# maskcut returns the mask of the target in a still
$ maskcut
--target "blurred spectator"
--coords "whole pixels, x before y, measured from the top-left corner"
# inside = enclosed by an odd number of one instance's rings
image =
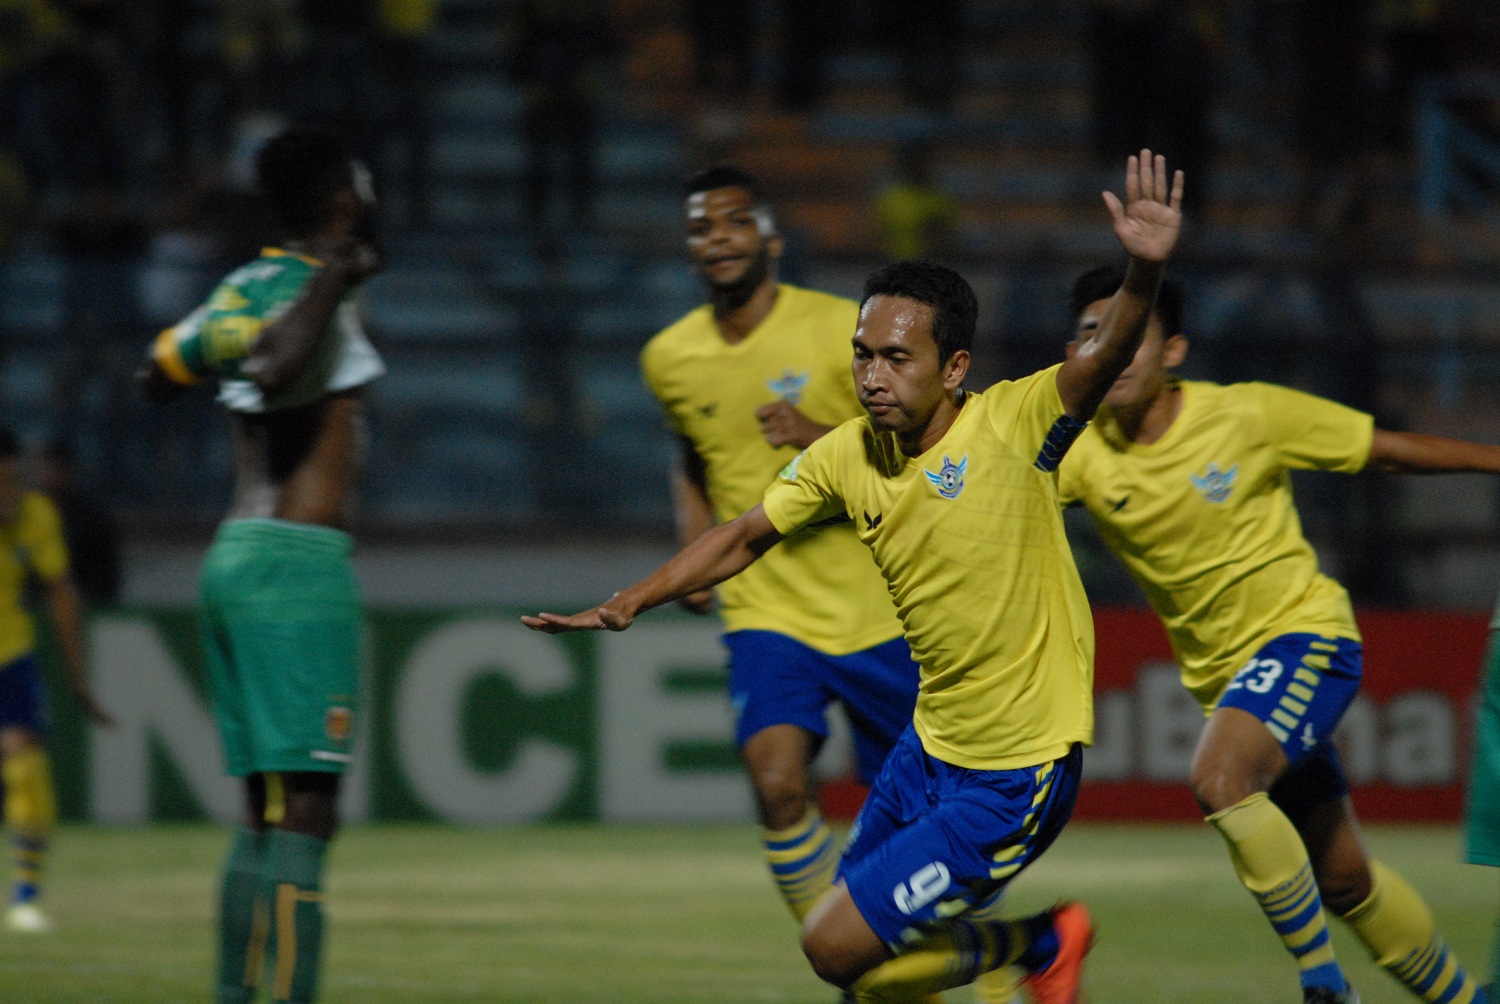
[[[752,0],[685,0],[684,11],[688,31],[694,43],[697,86],[716,102],[740,104],[752,80],[757,37],[757,28]]]
[[[806,112],[814,109],[824,96],[826,64],[834,38],[838,36],[837,7],[835,0],[779,0],[779,52],[776,94],[778,104],[789,110]],[[937,5],[943,0],[932,0]]]
[[[99,380],[103,412],[99,426],[105,434],[106,451],[123,433],[118,414],[143,321],[138,298],[139,273],[148,244],[148,231],[143,222],[127,213],[120,203],[120,192],[113,182],[102,181],[91,184],[77,201],[76,211],[55,225],[53,237],[64,263],[63,332],[55,382],[61,418],[59,436],[71,443],[84,423],[85,393],[92,380]]]
[[[1297,0],[1290,9],[1297,29],[1297,61],[1300,77],[1297,93],[1295,135],[1303,166],[1303,186],[1299,215],[1313,229],[1328,238],[1360,225],[1369,208],[1368,178],[1374,135],[1374,109],[1378,107],[1370,73],[1374,49],[1374,0]]]
[[[377,0],[300,0],[297,9],[303,40],[294,90],[277,109],[300,121],[336,129],[346,137],[355,155],[369,164],[378,163],[381,144],[380,86],[376,52]]]
[[[1090,22],[1092,130],[1095,157],[1100,164],[1116,165],[1120,158],[1148,147],[1182,169],[1190,180],[1183,199],[1188,209],[1201,205],[1212,183],[1208,175],[1213,143],[1210,122],[1215,76],[1212,52],[1213,23],[1206,9],[1189,0],[1094,0]]]
[[[431,97],[433,73],[428,50],[428,39],[436,20],[437,0],[378,0],[378,58],[385,104],[382,133],[387,148],[393,139],[400,145],[400,167],[392,175],[401,179],[408,221],[419,224],[427,221],[431,140]],[[377,177],[377,190],[387,194],[395,187],[388,181]],[[371,163],[379,175],[390,165],[381,156]]]
[[[903,147],[899,154],[896,180],[878,194],[875,205],[876,221],[881,233],[883,252],[888,260],[944,257],[949,250],[958,207],[954,198],[936,186],[931,179],[932,150],[926,143],[914,142]]]
[[[524,97],[523,125],[526,141],[525,198],[529,224],[537,232],[548,229],[551,200],[561,174],[565,176],[572,221],[576,227],[593,225],[598,133],[597,106],[602,95],[607,61],[614,55],[615,39],[609,23],[594,4],[581,0],[517,0],[507,32],[508,68],[513,81],[522,88]],[[555,162],[560,158],[567,164],[560,173]]]
[[[1443,29],[1443,1],[1439,0],[1382,0],[1377,13],[1377,28],[1380,40],[1382,91],[1382,141],[1391,149],[1404,152],[1411,147],[1415,129],[1413,102],[1416,90],[1424,79],[1441,75],[1450,69]]]
[[[85,602],[91,606],[115,606],[119,600],[121,579],[120,538],[115,519],[107,507],[96,497],[79,486],[72,449],[62,442],[53,442],[38,452],[34,459],[34,477],[37,488],[49,497],[59,511],[69,556],[72,578]]]
[[[903,89],[907,99],[934,112],[946,112],[961,81],[963,25],[963,5],[961,0],[890,0],[877,6],[884,16],[881,32],[884,37],[893,40],[900,58]]]

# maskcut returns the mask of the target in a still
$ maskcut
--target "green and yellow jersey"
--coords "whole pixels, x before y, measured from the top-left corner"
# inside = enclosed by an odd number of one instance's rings
[[[1067,425],[1053,367],[1019,381],[1000,383],[982,393],[969,393],[956,419],[942,439],[919,457],[905,457],[892,434],[877,432],[865,417],[845,423],[804,451],[765,492],[763,506],[772,523],[781,534],[847,513],[886,579],[922,675],[913,724],[928,754],[964,768],[992,770],[1031,766],[1064,756],[1073,743],[1092,741],[1093,628],[1089,607],[1065,536],[1057,490],[1054,458],[1067,444],[1057,438]]]
[[[0,527],[0,668],[33,650],[35,643],[34,625],[23,604],[25,583],[29,573],[52,583],[67,573],[69,561],[59,514],[50,500],[39,492],[29,491],[22,494],[18,518],[14,523]]]
[[[720,523],[738,516],[758,503],[766,487],[797,453],[796,447],[767,444],[755,413],[759,407],[784,398],[818,424],[835,426],[864,413],[853,387],[851,339],[858,320],[858,305],[843,298],[782,284],[774,307],[764,321],[739,343],[729,344],[720,334],[708,306],[700,307],[651,339],[640,356],[643,377],[663,408],[674,431],[689,440],[705,464],[708,498]],[[725,630],[767,630],[784,634],[828,655],[846,655],[898,637],[902,629],[879,572],[847,521],[807,529],[719,587]]]
[[[219,402],[232,411],[255,413],[297,407],[327,394],[362,386],[384,373],[384,366],[362,328],[355,293],[341,302],[311,361],[290,385],[269,400],[240,370],[263,330],[291,306],[321,263],[309,257],[267,247],[258,259],[234,271],[220,283],[208,300],[178,324],[162,332],[155,343],[152,357],[171,380],[188,386],[215,375],[220,379]]]
[[[1060,489],[1064,502],[1085,504],[1107,545],[1125,564],[1166,626],[1185,686],[1210,710],[1232,676],[1267,640],[1296,631],[1359,640],[1346,590],[1319,571],[1316,555],[1303,535],[1287,472],[1292,469],[1319,469],[1354,473],[1366,466],[1373,436],[1372,416],[1305,393],[1263,383],[1227,385],[1182,380],[1180,413],[1162,438],[1151,445],[1129,442],[1106,407],[1073,447],[1061,466]]]

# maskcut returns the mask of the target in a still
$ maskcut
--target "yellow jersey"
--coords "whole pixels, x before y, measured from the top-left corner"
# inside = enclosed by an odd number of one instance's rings
[[[1055,476],[1056,431],[1066,426],[1054,368],[968,396],[944,438],[918,457],[905,457],[892,434],[877,432],[867,418],[850,421],[808,447],[767,490],[762,504],[771,522],[781,534],[845,513],[885,576],[922,675],[913,724],[928,754],[964,768],[992,770],[1032,766],[1064,756],[1075,742],[1092,742],[1093,627],[1089,607],[1064,531]]]
[[[1303,536],[1288,473],[1290,469],[1319,469],[1354,473],[1366,466],[1373,436],[1372,416],[1306,393],[1260,382],[1228,385],[1182,380],[1180,413],[1161,439],[1148,445],[1128,441],[1108,408],[1103,408],[1061,465],[1060,490],[1065,503],[1081,502],[1088,508],[1106,544],[1122,560],[1164,622],[1186,687],[1210,710],[1235,672],[1267,641],[1284,633],[1305,632],[1359,640],[1346,590],[1319,571],[1316,554]]]
[[[732,345],[722,338],[708,306],[700,307],[654,337],[641,352],[642,374],[677,434],[687,439],[704,462],[708,495],[717,521],[727,521],[756,506],[769,482],[798,453],[794,446],[772,447],[764,438],[755,410],[778,399],[788,400],[812,421],[833,427],[864,412],[853,387],[851,339],[857,323],[858,305],[846,299],[781,283],[773,310],[746,338]],[[875,646],[900,635],[901,627],[879,571],[847,521],[803,531],[718,588],[725,630],[768,630],[784,634],[828,655],[843,655]]]
[[[23,605],[23,595],[28,572],[47,582],[55,581],[68,571],[68,556],[58,512],[50,500],[38,492],[29,491],[22,494],[18,518],[14,523],[0,527],[0,668],[33,650],[35,644],[34,625]]]

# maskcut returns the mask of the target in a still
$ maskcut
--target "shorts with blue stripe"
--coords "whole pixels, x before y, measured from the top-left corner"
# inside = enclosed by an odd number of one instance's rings
[[[827,708],[837,700],[843,707],[852,728],[858,775],[866,785],[874,778],[892,747],[910,722],[916,699],[920,667],[912,660],[907,642],[902,637],[843,656],[827,655],[784,634],[762,630],[739,630],[722,636],[728,651],[729,690],[736,717],[736,744],[741,747],[756,733],[773,725],[792,724],[823,738],[828,735]]]
[[[1052,844],[1071,815],[1077,797],[1082,763],[1082,746],[1076,745],[1061,759],[1009,770],[973,770],[951,765],[926,753],[914,729],[908,728],[888,758],[857,819],[838,871],[863,918],[893,951],[921,939],[936,924],[987,903]]]
[[[1362,645],[1348,638],[1332,638],[1310,633],[1292,633],[1276,637],[1266,644],[1239,670],[1219,698],[1216,707],[1235,707],[1252,715],[1264,723],[1293,765],[1320,746],[1327,746],[1335,727],[1356,695],[1362,678]]]

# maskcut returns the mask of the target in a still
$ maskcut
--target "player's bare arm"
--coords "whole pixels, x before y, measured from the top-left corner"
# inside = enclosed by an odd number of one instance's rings
[[[716,524],[707,488],[706,466],[701,456],[688,438],[679,436],[677,460],[672,470],[671,483],[673,510],[679,544],[685,546],[700,537]],[[705,615],[711,611],[713,593],[711,589],[704,589],[682,597],[678,602],[683,608],[695,614]]]
[[[1166,264],[1180,235],[1184,174],[1178,170],[1169,180],[1165,158],[1144,148],[1139,155],[1128,158],[1123,202],[1110,191],[1102,194],[1111,215],[1114,232],[1130,257],[1124,281],[1092,336],[1079,342],[1057,374],[1057,387],[1068,415],[1082,421],[1090,420],[1116,379],[1130,363],[1140,345]]]
[[[380,268],[380,258],[370,247],[352,237],[307,242],[305,250],[322,263],[299,296],[280,317],[263,328],[243,368],[243,372],[265,395],[273,395],[290,384],[311,358],[341,303],[351,291]]]
[[[644,579],[616,593],[604,603],[592,609],[571,615],[547,613],[522,617],[522,622],[530,628],[555,634],[583,630],[625,630],[641,612],[718,584],[741,572],[783,538],[770,522],[760,504],[733,520],[714,527],[681,550],[678,554]]]
[[[81,598],[70,576],[65,574],[45,584],[49,610],[66,671],[70,692],[81,710],[97,725],[112,726],[114,721],[95,699],[86,668]]]
[[[1485,473],[1500,473],[1500,446],[1422,434],[1390,431],[1376,428],[1373,436],[1368,467],[1382,472],[1425,474],[1470,472]]]
[[[833,428],[813,421],[787,400],[777,400],[758,408],[755,413],[766,441],[773,446],[791,445],[801,449],[805,449]]]

